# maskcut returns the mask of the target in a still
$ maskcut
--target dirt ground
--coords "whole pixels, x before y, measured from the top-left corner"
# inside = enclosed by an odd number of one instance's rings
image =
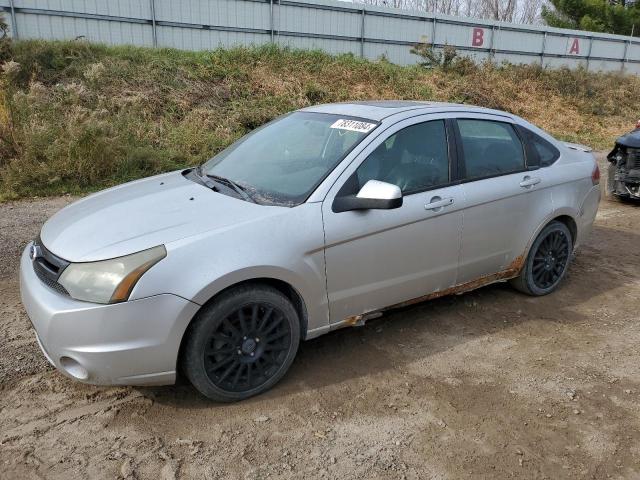
[[[360,328],[343,330],[303,344],[288,376],[268,394],[233,405],[212,404],[201,397],[188,384],[158,388],[107,388],[87,386],[69,380],[50,368],[38,349],[29,322],[20,304],[16,269],[20,250],[36,233],[44,220],[71,199],[60,198],[0,204],[0,479],[172,478],[341,478],[428,479],[497,478],[640,478],[640,206],[603,199],[592,236],[579,252],[560,290],[541,299],[523,296],[502,283],[460,296],[444,298],[389,314]]]

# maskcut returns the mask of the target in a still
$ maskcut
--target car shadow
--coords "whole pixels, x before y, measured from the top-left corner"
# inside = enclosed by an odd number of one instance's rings
[[[334,385],[394,368],[399,368],[477,338],[515,327],[531,321],[543,321],[561,324],[586,321],[586,317],[574,308],[593,298],[640,280],[640,253],[636,253],[633,261],[629,263],[630,247],[640,245],[640,234],[596,225],[587,243],[580,250],[559,290],[545,297],[529,297],[514,290],[506,283],[493,284],[466,294],[445,297],[388,312],[382,317],[370,321],[363,327],[341,329],[301,344],[297,357],[285,378],[269,392],[242,402],[244,406],[265,404],[281,398]],[[225,408],[225,404],[212,403],[202,396],[183,380],[173,387],[139,388],[142,393],[157,402],[177,408]]]

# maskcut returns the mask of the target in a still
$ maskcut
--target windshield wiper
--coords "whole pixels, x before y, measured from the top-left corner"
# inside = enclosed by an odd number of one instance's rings
[[[216,184],[210,180],[207,176],[203,175],[202,170],[202,166],[198,166],[191,170],[194,173],[198,180],[198,182],[209,188],[214,191],[218,191],[218,188],[214,185]]]
[[[212,174],[206,174],[206,177],[212,179],[229,186],[245,199],[253,203],[258,203],[254,197],[249,193],[247,188],[237,183],[230,179]]]

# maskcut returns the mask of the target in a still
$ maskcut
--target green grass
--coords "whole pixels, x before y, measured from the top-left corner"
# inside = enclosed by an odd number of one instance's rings
[[[414,99],[463,102],[511,111],[524,117],[561,138],[603,148],[610,146],[616,136],[629,129],[640,114],[640,80],[634,76],[588,73],[582,70],[546,70],[535,66],[489,65],[477,66],[461,60],[448,69],[395,66],[384,60],[370,62],[351,55],[333,56],[317,51],[288,50],[271,46],[200,52],[95,45],[82,42],[24,41],[0,50],[0,131],[0,200],[24,197],[88,192],[129,180],[202,162],[248,131],[282,113],[316,103],[368,99]]]

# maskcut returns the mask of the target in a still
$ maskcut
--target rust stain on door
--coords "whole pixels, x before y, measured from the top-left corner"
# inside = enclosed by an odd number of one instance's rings
[[[388,306],[378,310],[348,317],[345,320],[345,324],[351,326],[362,325],[369,317],[377,312],[408,306],[449,295],[465,293],[498,281],[511,279],[517,276],[524,266],[525,260],[525,255],[520,255],[513,260],[505,269],[493,274],[485,275],[471,281],[456,285],[443,290],[430,293],[413,299]]]

